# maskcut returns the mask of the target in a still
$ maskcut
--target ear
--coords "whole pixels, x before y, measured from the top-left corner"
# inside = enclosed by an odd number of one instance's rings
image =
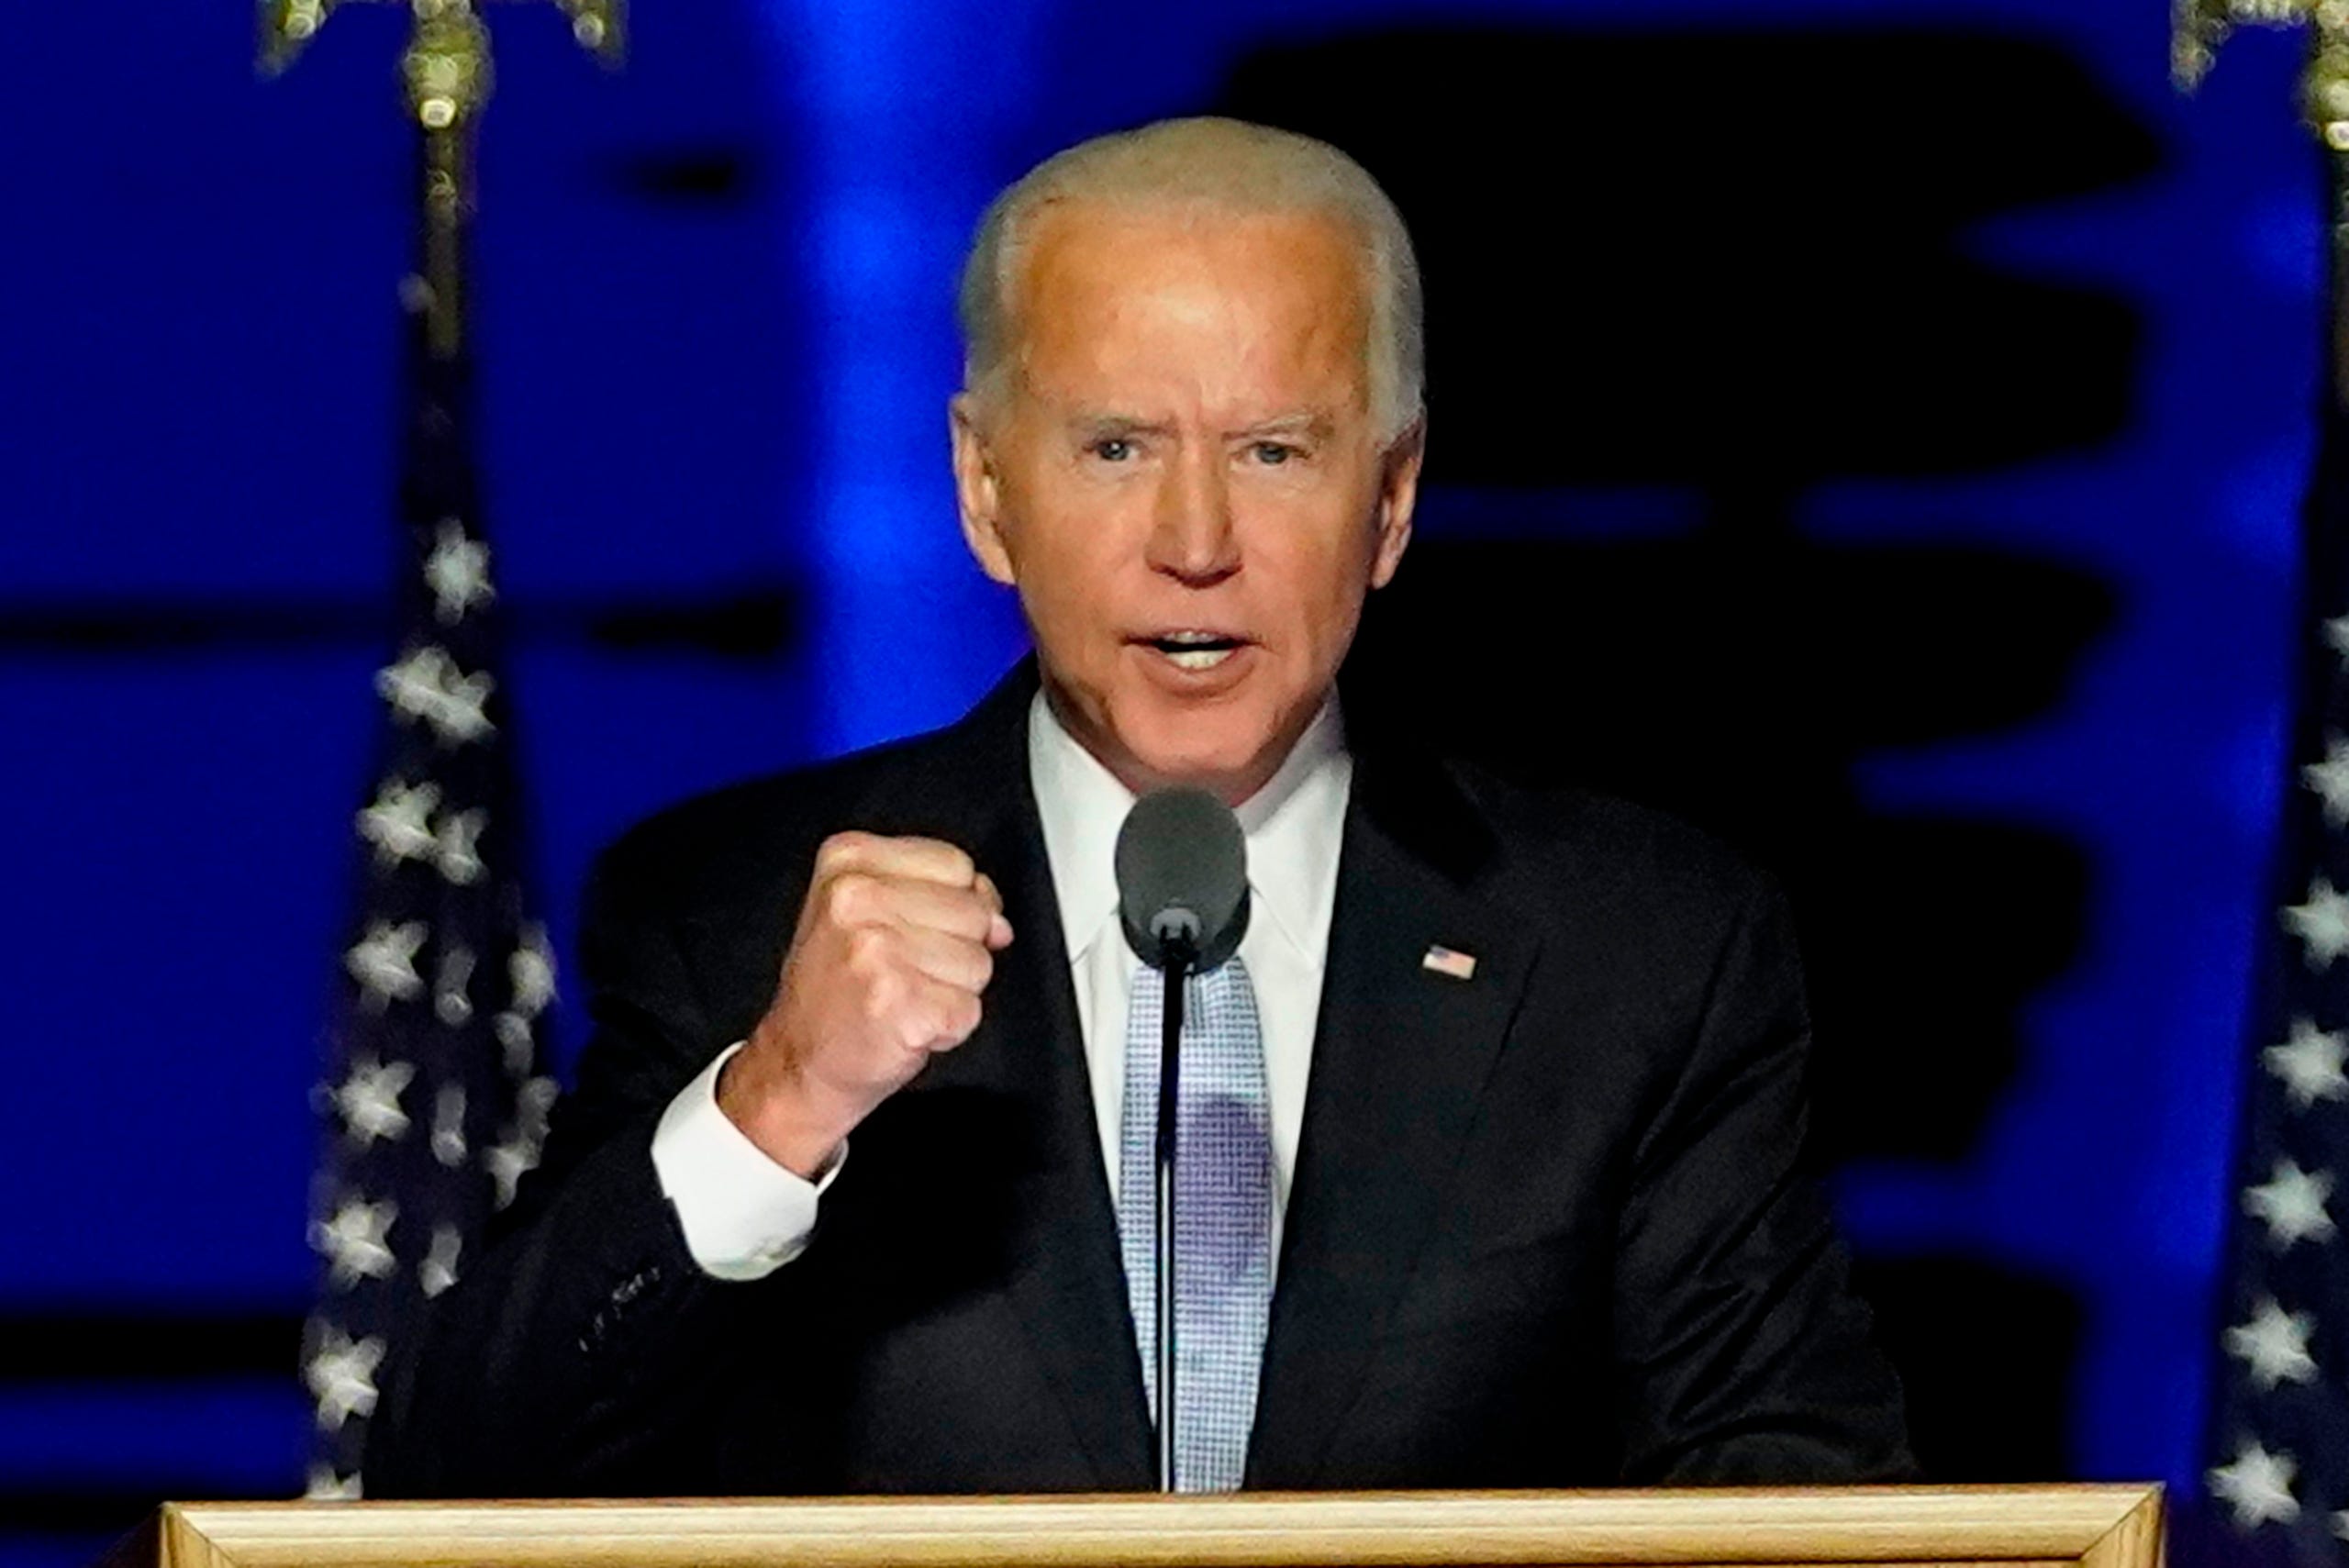
[[[985,574],[997,583],[1013,586],[1017,577],[1001,533],[1001,491],[980,415],[971,392],[957,393],[949,406],[953,470],[962,529],[967,547]]]
[[[1375,589],[1384,587],[1393,577],[1411,538],[1411,523],[1425,447],[1425,416],[1421,416],[1387,447],[1383,456],[1376,516],[1377,539],[1369,584]]]

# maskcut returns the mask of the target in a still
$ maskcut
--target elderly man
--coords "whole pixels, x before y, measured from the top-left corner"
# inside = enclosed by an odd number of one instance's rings
[[[1870,1345],[1820,1196],[1798,1173],[1806,1021],[1786,911],[1766,882],[1691,831],[1617,802],[1528,795],[1398,748],[1350,747],[1334,685],[1364,600],[1405,554],[1422,451],[1419,291],[1407,233],[1368,174],[1324,144],[1235,121],[1186,120],[1084,143],[1035,169],[990,209],[963,278],[967,379],[951,414],[963,528],[980,566],[1019,593],[1037,652],[961,723],[931,736],[696,801],[639,828],[598,868],[584,944],[597,1034],[507,1229],[398,1360],[367,1469],[378,1495],[1106,1490],[1153,1484],[1150,1251],[1157,993],[1120,935],[1110,846],[1135,795],[1169,783],[1206,786],[1241,816],[1255,911],[1237,954],[1195,993],[1223,1120],[1184,1158],[1207,1215],[1178,1309],[1177,1476],[1185,1489],[1848,1481],[1909,1472],[1896,1383]]]

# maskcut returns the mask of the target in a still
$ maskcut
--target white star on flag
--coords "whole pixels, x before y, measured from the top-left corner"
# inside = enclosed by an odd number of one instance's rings
[[[333,1100],[351,1138],[363,1145],[380,1139],[396,1140],[406,1132],[411,1121],[399,1106],[399,1097],[415,1077],[415,1066],[405,1062],[384,1064],[371,1057],[354,1058],[350,1075],[333,1093]]]
[[[540,1151],[536,1140],[529,1137],[525,1129],[510,1127],[506,1129],[499,1142],[484,1151],[482,1164],[495,1184],[495,1207],[502,1209],[513,1203],[520,1178],[539,1164]]]
[[[317,1421],[321,1429],[338,1430],[351,1416],[370,1417],[379,1398],[373,1377],[386,1352],[384,1340],[377,1336],[368,1336],[354,1341],[338,1329],[328,1328],[324,1332],[321,1346],[306,1367],[306,1381],[317,1403]]]
[[[2299,1506],[2290,1491],[2298,1468],[2289,1455],[2270,1453],[2255,1442],[2244,1442],[2231,1464],[2211,1469],[2206,1478],[2211,1494],[2230,1505],[2238,1528],[2250,1529],[2267,1522],[2288,1522],[2299,1517]]]
[[[2349,951],[2349,897],[2337,890],[2321,875],[2311,881],[2305,904],[2285,908],[2280,915],[2285,926],[2304,943],[2309,968],[2322,970]]]
[[[2262,1390],[2271,1390],[2282,1383],[2302,1383],[2313,1378],[2318,1368],[2308,1348],[2316,1323],[2312,1315],[2288,1313],[2272,1298],[2261,1299],[2249,1321],[2228,1329],[2223,1339],[2227,1351],[2246,1362],[2251,1375]]]
[[[509,980],[512,1011],[527,1021],[534,1018],[556,997],[554,958],[543,927],[534,922],[525,927],[519,943],[509,960]]]
[[[418,1266],[418,1276],[422,1292],[429,1298],[436,1297],[456,1284],[458,1261],[463,1238],[456,1226],[445,1224],[433,1229],[427,1256]]]
[[[2321,631],[2324,640],[2337,654],[2349,661],[2349,614],[2325,621]]]
[[[529,1136],[535,1140],[543,1140],[551,1110],[559,1095],[559,1085],[552,1077],[536,1075],[523,1083],[517,1091],[517,1107],[521,1125]]]
[[[2349,1097],[2349,1073],[2344,1073],[2344,1063],[2349,1063],[2349,1036],[2319,1029],[2310,1018],[2295,1018],[2287,1041],[2266,1048],[2261,1056],[2269,1071],[2283,1082],[2288,1095],[2297,1108],[2306,1110],[2317,1101]]]
[[[454,813],[441,821],[432,850],[439,871],[447,881],[459,885],[470,885],[480,878],[485,869],[478,852],[477,841],[486,824],[487,812],[482,808]]]
[[[435,1012],[441,1021],[451,1028],[460,1028],[473,1017],[473,1006],[466,989],[476,962],[475,957],[470,949],[451,943],[443,953],[435,978]]]
[[[365,992],[368,1004],[379,1012],[392,1001],[411,999],[422,994],[424,983],[414,963],[427,936],[427,925],[420,920],[394,923],[372,920],[362,937],[345,955],[346,969]]]
[[[442,684],[456,669],[448,653],[435,645],[423,645],[410,651],[403,659],[377,673],[376,691],[402,716],[429,721],[442,702]]]
[[[443,649],[425,644],[377,673],[376,689],[400,715],[429,724],[442,742],[455,744],[479,740],[495,732],[495,727],[485,717],[484,705],[495,688],[495,679],[484,671],[464,675]]]
[[[2303,784],[2321,798],[2323,818],[2335,829],[2349,826],[2349,740],[2330,731],[2326,737],[2326,755],[2321,762],[2306,765],[2301,770]]]
[[[430,1143],[433,1156],[443,1165],[453,1169],[462,1163],[468,1150],[463,1127],[467,1095],[462,1084],[448,1084],[441,1088],[437,1098]]]
[[[495,688],[495,679],[485,673],[453,678],[445,684],[439,711],[429,718],[443,742],[461,743],[479,739],[493,732],[495,727],[485,717],[484,705]]]
[[[373,804],[357,814],[357,828],[362,837],[375,847],[380,863],[395,864],[432,851],[436,840],[428,820],[441,798],[439,785],[427,782],[411,786],[395,778],[385,782]]]
[[[332,1465],[318,1464],[309,1470],[304,1496],[306,1501],[359,1501],[362,1496],[361,1479],[357,1473],[348,1476],[339,1475]]]
[[[438,523],[435,544],[423,567],[424,580],[434,595],[437,618],[445,625],[455,625],[469,610],[495,597],[488,577],[490,552],[486,543],[470,539],[459,518],[448,517]]]
[[[331,1282],[338,1288],[348,1288],[362,1278],[387,1278],[397,1263],[388,1242],[388,1233],[398,1214],[397,1203],[389,1199],[374,1205],[354,1196],[345,1200],[329,1219],[311,1227],[312,1247],[328,1258]]]
[[[529,1021],[518,1013],[502,1010],[492,1018],[493,1029],[502,1047],[502,1060],[509,1076],[518,1077],[529,1073],[533,1065],[535,1046]]]
[[[2278,1159],[2268,1184],[2245,1189],[2242,1198],[2243,1208],[2266,1224],[2270,1244],[2279,1251],[2302,1240],[2326,1240],[2335,1232],[2335,1226],[2324,1206],[2334,1183],[2330,1172],[2305,1173],[2289,1159]]]

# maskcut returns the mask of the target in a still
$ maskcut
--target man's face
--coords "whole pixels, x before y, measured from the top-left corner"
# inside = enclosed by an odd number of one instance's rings
[[[1266,782],[1322,702],[1356,628],[1365,592],[1388,581],[1408,541],[1419,463],[1418,434],[1383,449],[1369,401],[1366,282],[1352,234],[1332,218],[1075,203],[1041,215],[1012,305],[1018,340],[1000,391],[983,408],[958,397],[953,411],[955,468],[966,539],[988,574],[1018,588],[1056,714],[1131,789],[1197,784],[1236,804]]]

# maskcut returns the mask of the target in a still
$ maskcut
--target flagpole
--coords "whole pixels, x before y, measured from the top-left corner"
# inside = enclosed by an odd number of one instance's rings
[[[462,346],[465,302],[463,269],[466,227],[473,203],[469,132],[493,85],[486,28],[463,1],[443,2],[430,9],[418,5],[415,30],[401,64],[411,112],[422,130],[421,249],[425,338],[432,358],[444,362],[455,360]]]
[[[377,785],[353,823],[363,862],[353,940],[342,954],[316,1105],[326,1125],[311,1203],[310,1243],[322,1258],[319,1291],[304,1331],[302,1376],[316,1404],[310,1496],[362,1496],[370,1433],[397,1345],[413,1341],[435,1297],[459,1285],[495,1210],[509,1204],[539,1158],[556,1087],[545,1066],[544,1016],[555,997],[553,956],[543,929],[529,913],[510,698],[502,688],[491,549],[480,517],[472,441],[465,259],[473,200],[470,139],[491,93],[490,36],[472,0],[407,0],[414,19],[399,71],[419,139],[416,270],[400,287],[409,322],[399,489],[401,651],[374,678],[382,726]],[[263,0],[262,67],[280,71],[313,38],[340,0]],[[560,0],[580,42],[617,59],[619,0]]]

